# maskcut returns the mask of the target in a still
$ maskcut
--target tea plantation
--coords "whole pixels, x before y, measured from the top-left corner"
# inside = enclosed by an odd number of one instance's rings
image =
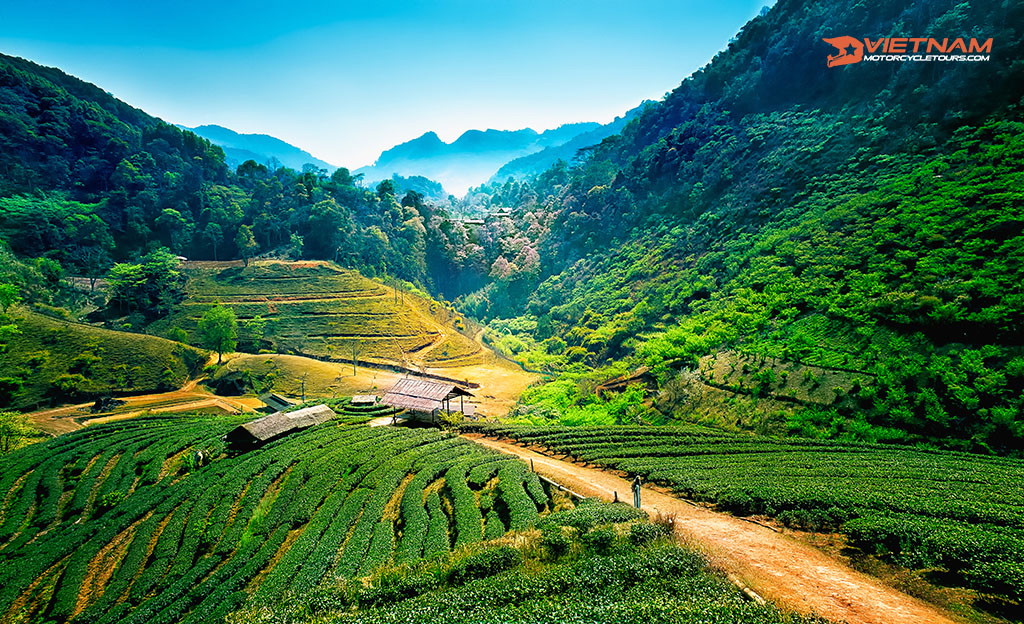
[[[246,267],[188,269],[188,296],[177,312],[151,326],[150,332],[166,334],[174,328],[182,329],[194,341],[199,318],[213,306],[220,304],[232,308],[241,325],[240,337],[243,348],[254,352],[258,349],[351,362],[354,353],[360,361],[437,366],[455,366],[478,363],[483,351],[476,343],[459,333],[448,323],[456,318],[441,306],[410,293],[399,293],[359,274],[326,262],[296,262],[262,261]],[[260,336],[250,323],[257,317],[266,322]]]
[[[576,508],[551,514],[538,524],[541,530],[517,534],[467,550],[448,558],[384,568],[364,580],[326,583],[312,592],[288,597],[275,605],[246,608],[227,617],[228,624],[318,623],[401,624],[510,624],[548,622],[624,624],[709,624],[812,624],[825,620],[786,613],[774,607],[749,600],[723,576],[710,570],[701,556],[669,543],[665,525],[647,523],[645,514],[624,505],[585,502]]]
[[[764,514],[795,527],[816,530],[840,530],[867,552],[885,555],[910,568],[943,568],[954,582],[1013,601],[1024,601],[1024,475],[1024,460],[895,446],[798,439],[777,439],[728,433],[699,427],[563,427],[475,426],[485,434],[509,437],[579,460],[627,472],[670,487],[682,497],[715,503],[719,508],[742,515]]]
[[[371,415],[353,413],[238,455],[225,454],[221,437],[245,419],[196,415],[147,417],[91,427],[13,452],[0,461],[0,620],[7,622],[111,622],[126,623],[215,622],[247,601],[260,604],[274,601],[287,592],[306,592],[327,578],[364,576],[382,565],[445,555],[455,548],[532,525],[550,502],[542,486],[523,463],[439,431],[350,425]]]

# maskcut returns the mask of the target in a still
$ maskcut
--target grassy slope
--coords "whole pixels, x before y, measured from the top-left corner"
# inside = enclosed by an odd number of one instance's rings
[[[252,341],[245,323],[257,316],[267,320],[264,346],[272,351],[351,361],[354,344],[358,350],[358,359],[369,362],[442,367],[480,363],[482,354],[480,346],[454,330],[439,305],[408,293],[395,297],[394,291],[355,272],[324,262],[272,262],[256,262],[245,268],[198,268],[189,270],[188,297],[178,313],[153,325],[152,331],[163,334],[173,327],[183,328],[193,339],[198,321],[204,312],[218,303],[231,307],[241,322],[241,339]]]
[[[179,387],[205,364],[206,356],[202,351],[173,341],[151,336],[114,331],[58,320],[23,310],[13,313],[21,332],[9,340],[8,349],[0,361],[0,377],[22,377],[25,381],[22,390],[9,402],[12,407],[26,407],[53,400],[59,401],[83,399],[110,392],[147,392],[168,390]],[[64,379],[65,390],[55,387],[54,382]]]

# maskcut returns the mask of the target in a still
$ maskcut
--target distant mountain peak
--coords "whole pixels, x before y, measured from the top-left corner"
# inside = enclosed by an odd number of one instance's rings
[[[279,164],[300,171],[306,163],[332,172],[337,167],[315,157],[308,152],[276,137],[264,134],[244,134],[216,124],[208,124],[190,128],[180,125],[179,127],[189,130],[219,146],[225,151],[226,161],[232,166],[236,166],[250,159],[265,165]]]
[[[448,192],[462,194],[471,187],[485,182],[507,162],[566,142],[583,133],[594,131],[603,126],[593,121],[567,124],[541,132],[528,128],[516,130],[478,129],[467,130],[451,143],[446,143],[432,130],[418,137],[382,152],[373,165],[356,170],[369,183],[389,178],[393,175],[408,176],[422,176],[441,182]]]

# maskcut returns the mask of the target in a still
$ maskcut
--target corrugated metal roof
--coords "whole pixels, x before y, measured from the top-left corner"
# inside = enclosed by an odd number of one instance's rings
[[[385,404],[394,407],[426,412],[431,412],[442,407],[442,402],[437,400],[409,396],[398,394],[386,393],[382,401]]]
[[[279,411],[291,406],[293,405],[289,400],[275,393],[266,393],[259,397],[263,403],[272,408]]]
[[[449,398],[449,406],[454,411],[458,408],[450,400],[462,396],[473,396],[471,393],[453,384],[444,384],[416,378],[406,378],[398,381],[384,396],[381,402],[389,406],[425,412],[430,412],[444,407],[444,400]]]
[[[265,441],[288,431],[302,429],[325,422],[335,417],[335,412],[325,405],[318,405],[286,413],[278,412],[240,426],[257,440]]]

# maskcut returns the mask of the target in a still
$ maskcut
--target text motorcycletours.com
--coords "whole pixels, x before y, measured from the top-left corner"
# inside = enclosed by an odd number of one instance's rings
[[[822,39],[835,48],[836,53],[827,56],[827,67],[834,67],[864,62],[986,62],[990,60],[994,39],[960,38],[898,37],[873,39],[869,38],[862,39],[849,36]]]

